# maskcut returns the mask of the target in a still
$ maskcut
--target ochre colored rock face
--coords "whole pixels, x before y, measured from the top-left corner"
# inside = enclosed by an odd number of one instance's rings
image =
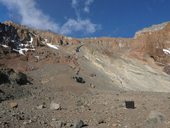
[[[133,46],[134,44],[134,51],[139,51],[143,56],[147,55],[152,58],[157,62],[164,64],[166,64],[170,63],[170,31],[170,24],[168,23],[165,27],[160,30],[154,31],[150,31],[142,33],[135,38],[134,41]]]

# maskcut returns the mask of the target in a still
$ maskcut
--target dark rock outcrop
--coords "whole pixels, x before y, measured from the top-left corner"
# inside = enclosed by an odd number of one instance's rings
[[[0,71],[0,85],[3,84],[8,83],[9,84],[13,84],[24,85],[28,83],[30,83],[28,79],[26,74],[22,73],[21,72],[17,73],[12,69],[5,68],[1,68]]]
[[[76,76],[72,78],[76,80],[76,82],[83,84],[86,83],[84,79],[82,77]]]

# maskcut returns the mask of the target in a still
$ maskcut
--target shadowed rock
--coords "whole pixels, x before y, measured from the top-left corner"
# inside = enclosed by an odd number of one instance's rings
[[[13,84],[24,85],[28,83],[30,83],[28,79],[26,74],[22,73],[21,72],[17,73],[12,69],[5,69],[7,68],[3,69],[4,68],[0,69],[0,84],[5,84],[6,83]]]

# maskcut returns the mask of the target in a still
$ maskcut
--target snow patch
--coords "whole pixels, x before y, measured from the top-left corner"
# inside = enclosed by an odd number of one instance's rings
[[[31,38],[29,42],[30,46],[33,48],[34,48],[33,41],[33,36],[32,38],[31,34],[29,34]]]
[[[166,49],[163,49],[163,51],[167,56],[169,54],[170,56],[170,48]]]
[[[34,51],[35,49],[22,48],[18,50],[17,49],[13,49],[13,51],[15,51],[22,55],[25,55],[25,52],[30,51]]]
[[[46,43],[48,47],[58,50],[58,46],[57,45],[53,45],[49,43]]]
[[[32,36],[29,42],[32,44],[33,42],[33,38]]]
[[[59,46],[58,45],[54,45],[50,43],[46,43],[48,42],[48,39],[43,39],[45,40],[41,42],[51,48],[58,50],[59,48],[58,49]]]
[[[21,44],[18,45],[21,47],[23,47],[25,45],[21,43]]]
[[[1,47],[8,48],[8,46],[6,45],[0,45],[3,46]]]
[[[21,49],[19,50],[19,54],[24,55],[25,55],[24,50],[26,52],[30,49],[26,48]]]

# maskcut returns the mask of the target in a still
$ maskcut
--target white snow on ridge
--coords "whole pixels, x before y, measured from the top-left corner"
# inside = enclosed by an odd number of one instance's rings
[[[30,38],[29,44],[25,44],[28,45],[30,45],[33,49],[34,47],[33,42],[33,38],[30,34],[31,40]]]
[[[163,49],[163,52],[168,55],[169,54],[170,56],[170,48],[166,49]]]
[[[30,50],[30,51],[34,51],[35,49],[22,48],[18,50],[14,49],[12,50],[15,51],[22,55],[25,55],[24,51],[25,52],[26,52]]]
[[[26,53],[29,49],[28,48],[24,48],[19,50],[19,54],[24,55],[25,55],[24,52],[25,51]]]
[[[6,45],[0,45],[3,46],[1,47],[8,48],[8,46]]]
[[[51,48],[58,50],[59,48],[59,46],[58,45],[54,45],[50,43],[46,43],[48,42],[48,39],[43,39],[45,40],[41,42]]]
[[[17,52],[21,55],[24,55],[25,57],[26,52],[31,51],[35,51],[35,48],[33,44],[34,39],[30,34],[30,40],[26,41],[26,43],[18,42],[14,40],[12,40],[10,41],[16,45],[15,48],[11,49],[14,51]],[[44,39],[44,41],[42,41],[42,43],[51,48],[54,49],[58,50],[59,48],[59,46],[58,45],[54,45],[50,43],[46,43],[48,42],[48,39]],[[0,46],[5,47],[3,48],[8,48],[9,46],[5,44],[0,44]],[[37,59],[39,58],[38,56]]]
[[[32,44],[33,40],[33,38],[32,36],[29,42]]]
[[[57,45],[53,45],[49,43],[46,43],[48,47],[58,50],[59,49]]]

